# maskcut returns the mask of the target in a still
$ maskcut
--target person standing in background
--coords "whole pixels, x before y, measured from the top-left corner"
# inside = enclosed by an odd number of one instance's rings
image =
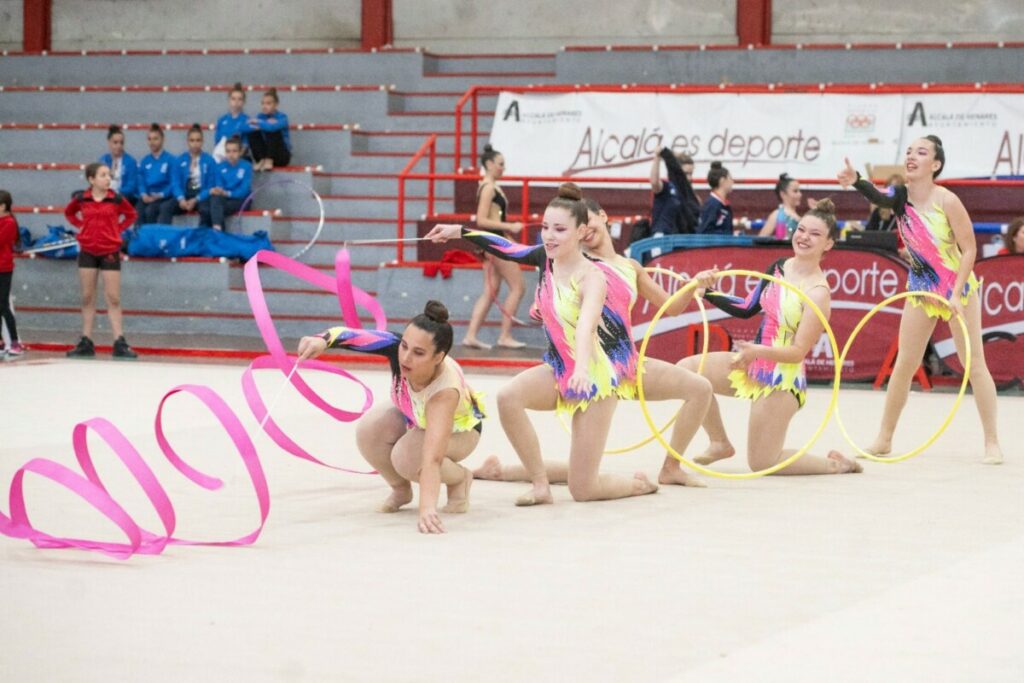
[[[696,231],[700,216],[700,203],[693,189],[692,176],[694,169],[693,158],[684,153],[676,155],[666,147],[653,160],[650,179],[653,196],[651,218],[651,235],[678,234],[690,234]],[[662,180],[660,172],[662,160],[665,164],[668,180]]]
[[[6,325],[11,342],[10,347],[5,347],[4,339],[0,336],[0,358],[7,361],[18,360],[26,350],[19,340],[14,313],[11,307],[10,300],[14,267],[13,250],[19,239],[18,226],[12,212],[13,198],[7,190],[0,190],[0,324]]]
[[[95,163],[86,166],[85,175],[90,187],[86,190],[75,192],[65,210],[65,218],[79,230],[77,237],[79,244],[78,268],[82,302],[82,335],[75,348],[66,353],[69,358],[88,358],[96,356],[92,335],[96,311],[95,301],[97,280],[102,276],[109,320],[114,334],[113,357],[121,359],[134,359],[138,356],[129,346],[123,335],[120,283],[122,232],[136,221],[136,212],[130,203],[110,188],[111,180],[110,168],[103,164]]]

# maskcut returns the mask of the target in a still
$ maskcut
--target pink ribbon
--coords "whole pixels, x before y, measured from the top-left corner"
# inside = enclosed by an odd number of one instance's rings
[[[168,398],[183,392],[198,398],[220,423],[232,441],[249,474],[259,508],[260,522],[253,531],[237,539],[221,541],[197,541],[175,537],[176,515],[168,494],[138,451],[116,426],[104,418],[92,418],[74,426],[72,437],[73,450],[83,475],[53,460],[33,458],[15,472],[9,491],[10,517],[0,513],[0,534],[29,541],[40,548],[72,548],[101,552],[123,560],[135,554],[159,554],[169,545],[241,546],[256,542],[263,529],[270,511],[269,487],[255,447],[238,417],[219,394],[207,386],[186,384],[174,387],[160,400],[154,422],[155,437],[163,454],[174,467],[193,483],[207,490],[218,490],[224,482],[197,469],[180,457],[164,435],[163,410]],[[259,279],[258,263],[264,263],[337,295],[342,315],[347,327],[359,329],[357,305],[372,313],[377,329],[386,329],[386,320],[382,308],[370,295],[352,285],[348,253],[343,250],[336,255],[334,279],[275,252],[260,251],[245,265],[245,282],[253,314],[270,354],[255,359],[242,374],[243,393],[249,406],[270,438],[283,449],[299,458],[346,472],[372,474],[329,465],[301,448],[267,415],[267,409],[254,382],[253,371],[276,368],[285,374],[302,396],[336,420],[352,422],[370,409],[373,401],[371,390],[350,373],[317,360],[298,362],[298,368],[326,372],[348,378],[364,389],[363,407],[354,412],[333,406],[316,393],[293,368],[295,364],[285,350],[275,329]],[[48,479],[73,492],[117,526],[128,540],[123,543],[55,536],[34,527],[30,521],[24,497],[24,479],[27,472]],[[133,476],[157,513],[163,528],[159,534],[142,528],[106,490],[94,466],[87,439],[90,431],[104,441]]]

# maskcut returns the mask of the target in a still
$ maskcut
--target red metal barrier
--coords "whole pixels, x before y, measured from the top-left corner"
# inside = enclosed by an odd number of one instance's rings
[[[428,184],[428,200],[427,209],[429,214],[434,213],[435,188],[435,180],[441,178],[436,172],[436,150],[437,134],[431,134],[424,142],[401,171],[398,178],[397,237],[401,241],[405,236],[405,189],[407,180],[426,180]],[[412,169],[426,154],[429,154],[429,174],[411,174]],[[397,244],[397,259],[399,263],[404,262],[404,243],[400,241]]]

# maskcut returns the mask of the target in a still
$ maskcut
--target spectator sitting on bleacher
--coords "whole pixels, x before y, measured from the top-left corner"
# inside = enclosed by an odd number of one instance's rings
[[[677,155],[667,148],[663,148],[653,160],[650,179],[653,196],[651,223],[651,233],[655,235],[670,234],[689,234],[695,232],[699,221],[700,205],[692,186],[692,176],[694,169],[693,159],[687,154],[681,153]],[[666,181],[661,178],[660,166],[664,159],[668,177]]]
[[[728,170],[718,161],[714,161],[706,179],[712,190],[701,210],[700,219],[697,232],[703,234],[712,234],[733,235],[733,213],[732,208],[728,201],[728,196],[733,186],[733,179]]]
[[[197,204],[210,196],[210,191],[216,184],[217,163],[211,155],[203,151],[203,133],[199,123],[194,123],[187,134],[188,151],[177,158],[173,171],[172,182],[173,194],[176,201],[175,213],[179,214],[196,210]]]
[[[105,164],[111,169],[112,179],[111,189],[112,189],[134,205],[138,202],[138,166],[136,160],[129,154],[124,151],[125,137],[123,130],[118,125],[111,125],[108,129],[107,139],[109,152],[100,157],[99,161]]]
[[[263,94],[261,102],[262,112],[248,120],[249,135],[248,140],[255,171],[270,171],[275,166],[287,166],[291,159],[291,148],[288,116],[277,109],[279,100],[276,88],[271,88]]]
[[[139,225],[150,223],[170,224],[174,213],[176,203],[172,190],[172,171],[175,159],[170,153],[163,149],[164,141],[164,134],[158,123],[153,123],[147,134],[147,142],[151,152],[140,160],[138,177],[140,194],[137,206]]]
[[[1024,254],[1024,217],[1019,217],[1011,222],[1004,237],[1004,247],[997,252],[997,255],[1003,255]]]
[[[215,146],[213,155],[217,162],[223,161],[226,157],[225,145],[227,141],[233,137],[239,137],[244,151],[248,146],[249,118],[243,111],[246,100],[246,94],[241,82],[236,82],[230,91],[228,97],[229,111],[218,119],[216,125],[214,142]]]
[[[241,158],[241,143],[238,137],[232,137],[226,144],[227,159],[219,164],[216,171],[216,184],[210,191],[210,197],[197,203],[200,216],[200,226],[211,226],[217,230],[224,230],[226,217],[236,214],[251,190],[253,167],[248,161]]]

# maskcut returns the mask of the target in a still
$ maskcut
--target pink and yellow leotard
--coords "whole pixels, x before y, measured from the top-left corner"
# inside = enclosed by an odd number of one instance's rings
[[[961,262],[961,254],[947,216],[940,204],[934,205],[931,211],[921,211],[909,202],[906,187],[890,188],[889,194],[883,194],[870,182],[859,177],[854,187],[872,202],[880,206],[893,209],[896,216],[899,232],[909,253],[911,261],[907,290],[932,292],[947,300],[952,297]],[[948,321],[952,315],[950,309],[931,298],[911,298],[907,299],[911,305],[922,308],[929,316]],[[960,293],[961,303],[966,304],[970,293],[978,287],[978,281],[972,271]]]
[[[439,391],[450,388],[457,389],[460,397],[453,420],[452,433],[464,432],[475,429],[480,432],[484,416],[482,396],[472,390],[465,380],[459,364],[449,356],[445,357],[442,371],[434,381],[419,391],[414,390],[406,379],[401,375],[398,360],[399,336],[387,331],[367,330],[356,330],[340,326],[329,329],[321,335],[327,342],[329,348],[342,348],[385,356],[389,360],[392,376],[391,398],[393,405],[401,411],[409,428],[427,429],[426,406],[432,396]]]
[[[581,295],[578,282],[573,281],[566,285],[555,285],[551,264],[541,246],[515,243],[495,234],[463,229],[463,237],[497,257],[516,262],[532,265],[541,269],[540,280],[537,287],[535,305],[537,313],[544,326],[548,347],[543,358],[554,372],[559,397],[556,410],[570,415],[587,407],[592,402],[612,395],[627,399],[635,398],[637,354],[632,338],[629,309],[636,296],[636,272],[628,273],[622,268],[599,261],[593,263],[605,273],[607,292],[588,369],[591,385],[585,393],[579,394],[570,390],[568,384],[575,368],[575,331],[580,311]]]
[[[767,280],[759,280],[758,287],[744,299],[712,290],[706,291],[706,299],[715,306],[735,317],[749,318],[761,311],[765,314],[753,343],[779,347],[789,346],[793,343],[804,311],[804,303],[796,293]],[[737,397],[755,400],[776,391],[785,391],[791,393],[802,408],[806,401],[807,382],[804,362],[794,363],[781,363],[758,357],[744,370],[733,370],[728,377]],[[778,278],[784,278],[784,258],[772,264],[766,272]]]

